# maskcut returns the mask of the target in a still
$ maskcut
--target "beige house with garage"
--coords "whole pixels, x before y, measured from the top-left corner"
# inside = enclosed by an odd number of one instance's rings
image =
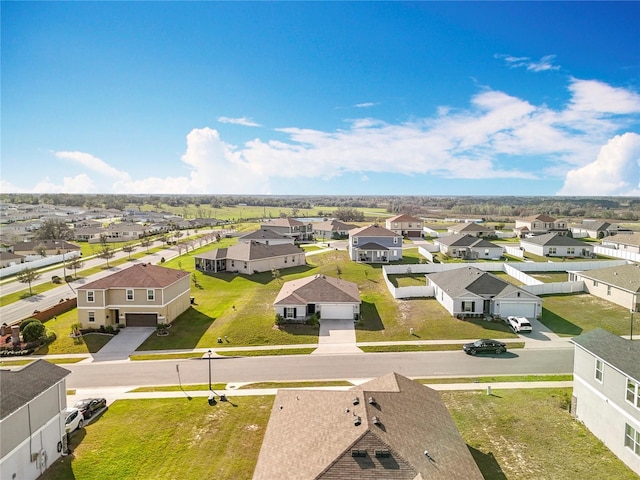
[[[82,328],[96,328],[110,326],[116,327],[155,326],[162,323],[170,323],[190,307],[190,274],[186,272],[150,264],[137,264],[119,272],[82,286],[77,289],[78,299],[78,322],[82,323]]]
[[[569,272],[569,281],[583,281],[585,290],[591,294],[636,312],[640,310],[640,265],[633,263],[624,265],[583,271]]]

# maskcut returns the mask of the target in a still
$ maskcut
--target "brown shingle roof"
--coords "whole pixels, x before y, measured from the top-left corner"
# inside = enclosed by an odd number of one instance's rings
[[[268,228],[271,226],[284,226],[288,227],[295,226],[300,226],[305,225],[305,223],[295,219],[291,218],[279,218],[273,219],[268,221],[261,224],[261,227]]]
[[[138,264],[103,278],[77,288],[80,290],[97,290],[111,288],[165,288],[190,274],[181,270],[177,270],[150,264]]]
[[[347,303],[360,302],[360,296],[357,283],[355,283],[323,275],[316,275],[284,283],[273,304],[299,304],[330,302],[333,303]]]
[[[388,479],[479,480],[483,477],[438,393],[431,389],[395,373],[391,373],[346,391],[281,390],[277,394],[254,474],[254,480],[291,480],[319,479],[328,480],[349,478],[383,480]],[[366,451],[365,456],[353,456],[352,450]],[[389,456],[376,456],[376,451],[383,452]]]
[[[422,220],[418,218],[406,214],[402,214],[386,219],[386,221],[391,222],[421,222]]]

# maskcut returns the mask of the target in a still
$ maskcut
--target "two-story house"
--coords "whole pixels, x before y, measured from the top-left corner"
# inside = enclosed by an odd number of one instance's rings
[[[514,231],[521,237],[524,237],[530,235],[541,235],[547,233],[553,232],[565,235],[568,233],[567,223],[566,220],[560,220],[550,216],[542,214],[516,219]]]
[[[345,223],[336,219],[313,223],[312,225],[313,233],[316,239],[324,241],[325,240],[338,239],[347,237],[349,231],[357,227],[354,225]]]
[[[270,220],[261,224],[261,229],[270,229],[281,235],[291,237],[298,241],[307,241],[312,240],[313,236],[312,231],[313,231],[311,223],[307,223],[291,218],[279,218]]]
[[[387,229],[403,236],[412,237],[421,237],[422,235],[424,223],[423,220],[406,214],[402,214],[386,219],[385,226]]]
[[[465,223],[460,223],[452,225],[447,228],[447,232],[451,235],[468,235],[478,237],[495,237],[495,229],[473,222],[467,222]]]
[[[0,369],[0,478],[10,480],[34,480],[42,475],[61,455],[67,449],[65,425],[66,391],[66,377],[72,373],[68,370],[43,360],[37,360],[17,370]]]
[[[349,232],[349,239],[348,248],[350,259],[357,262],[370,263],[388,263],[391,261],[398,261],[402,259],[402,236],[388,229],[375,225],[371,225],[354,229]]]
[[[572,404],[572,414],[579,420],[617,456],[636,473],[640,476],[640,343],[631,341],[612,334],[602,329],[597,329],[572,339],[575,345],[574,364],[574,380]]]
[[[77,297],[78,321],[85,328],[105,326],[155,326],[160,323],[170,323],[190,307],[190,274],[184,271],[172,269],[150,264],[137,264],[118,272],[77,288]]]
[[[263,228],[259,230],[253,231],[239,237],[238,242],[239,244],[251,241],[268,245],[275,245],[288,244],[293,245],[295,241],[294,237],[282,235],[270,229]]]

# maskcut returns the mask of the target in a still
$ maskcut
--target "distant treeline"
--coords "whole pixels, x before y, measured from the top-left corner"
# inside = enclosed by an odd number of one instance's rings
[[[353,209],[382,208],[391,214],[407,214],[425,217],[463,217],[482,218],[486,220],[505,221],[513,218],[544,213],[559,218],[590,218],[635,221],[640,220],[640,199],[636,197],[623,197],[491,196],[387,196],[379,195],[361,196],[320,195],[316,196],[294,195],[289,196],[239,195],[176,195],[40,194],[1,194],[0,201],[18,204],[33,204],[65,205],[87,208],[105,208],[122,210],[150,205],[160,209],[166,205],[173,207],[209,206],[213,209],[241,205],[307,210],[327,208],[349,208]]]

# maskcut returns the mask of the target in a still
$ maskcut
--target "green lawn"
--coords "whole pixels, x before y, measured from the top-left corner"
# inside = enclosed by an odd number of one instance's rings
[[[114,337],[110,335],[96,333],[94,334],[88,334],[78,338],[73,338],[69,337],[71,330],[71,325],[77,322],[77,309],[74,309],[57,316],[57,317],[44,322],[45,327],[49,330],[55,332],[57,337],[55,341],[48,345],[43,347],[36,352],[37,355],[79,353],[94,353],[98,351]]]
[[[542,273],[528,273],[528,275],[544,283],[564,282],[568,282],[568,272],[544,272]]]
[[[73,454],[56,461],[40,479],[45,480],[130,480],[154,480],[158,478],[185,479],[247,480],[252,477],[273,402],[273,396],[239,397],[230,396],[229,401],[209,406],[204,398],[183,398],[117,401],[96,421],[74,435],[71,442]],[[635,475],[580,423],[572,419],[567,409],[571,394],[571,389],[541,389],[501,390],[495,386],[490,397],[483,391],[440,393],[485,478],[489,480],[612,478],[619,480],[636,479]]]
[[[630,325],[629,310],[594,296],[585,293],[560,295],[543,296],[543,312],[541,321],[554,332],[562,336],[576,336],[599,327],[618,335],[628,335]]]

